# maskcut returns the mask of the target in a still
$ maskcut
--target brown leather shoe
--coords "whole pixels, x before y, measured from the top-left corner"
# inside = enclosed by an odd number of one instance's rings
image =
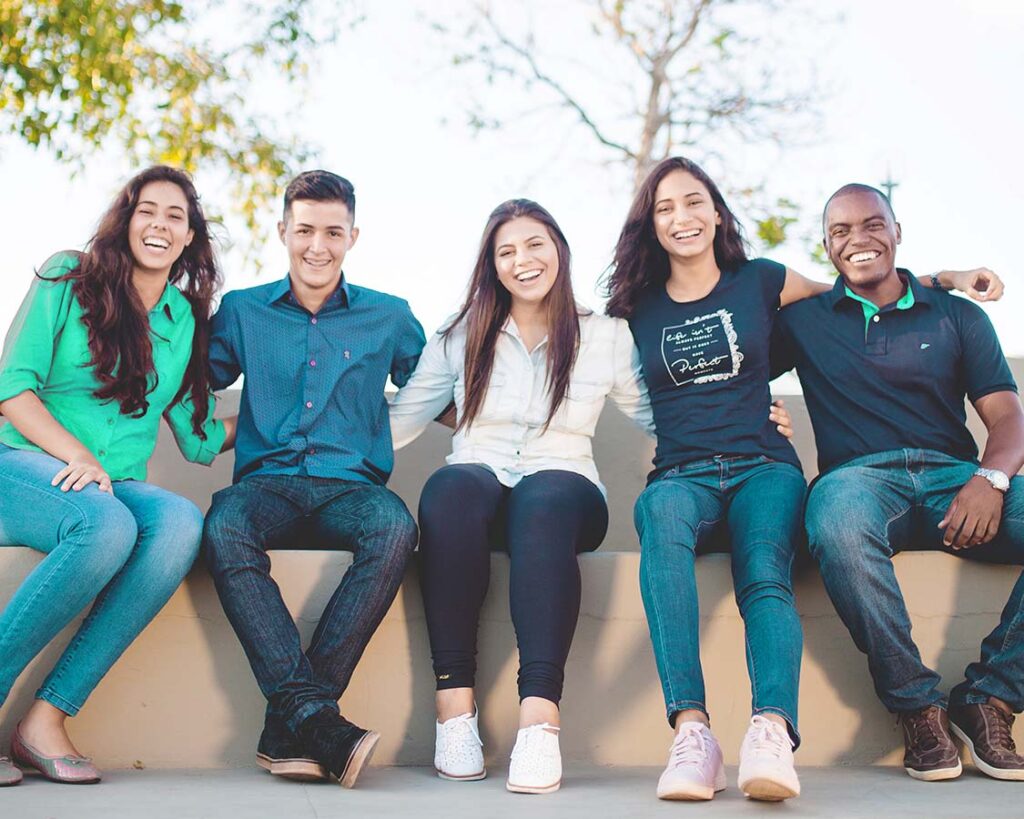
[[[904,768],[911,777],[925,781],[936,781],[956,778],[961,774],[962,768],[957,748],[949,732],[949,722],[946,710],[936,704],[920,710],[902,713],[899,718],[903,729],[905,745]]]
[[[1018,754],[1012,736],[1012,729],[1015,717],[993,704],[983,703],[950,707],[950,729],[965,745],[970,752],[976,767],[988,776],[1003,780],[1024,780],[1024,757]]]

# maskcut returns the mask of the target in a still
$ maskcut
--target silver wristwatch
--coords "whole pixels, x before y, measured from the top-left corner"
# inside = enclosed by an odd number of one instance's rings
[[[1000,470],[990,469],[979,467],[973,474],[987,479],[995,489],[1003,493],[1008,490],[1010,483],[1008,476]]]

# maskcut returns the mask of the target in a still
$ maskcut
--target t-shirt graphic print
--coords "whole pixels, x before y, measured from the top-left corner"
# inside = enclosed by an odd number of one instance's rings
[[[681,324],[663,328],[662,339],[662,357],[669,374],[675,384],[679,386],[690,383],[702,383],[725,380],[737,376],[744,356],[737,347],[737,334],[732,323],[732,315],[726,308],[690,319]]]

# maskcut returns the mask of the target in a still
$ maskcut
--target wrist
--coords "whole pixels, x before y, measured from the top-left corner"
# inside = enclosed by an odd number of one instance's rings
[[[937,272],[931,273],[929,277],[932,288],[949,292],[955,289],[955,284],[953,281],[953,274],[949,271],[942,270]]]
[[[1003,494],[1009,489],[1010,480],[1006,474],[1000,470],[980,467],[974,472],[974,477],[978,477],[988,483],[994,489]]]

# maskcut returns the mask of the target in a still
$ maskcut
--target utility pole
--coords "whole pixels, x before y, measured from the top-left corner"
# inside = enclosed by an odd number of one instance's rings
[[[893,198],[893,189],[899,185],[899,183],[892,179],[891,169],[887,169],[887,175],[885,180],[880,183],[881,188],[884,190],[891,205]]]

